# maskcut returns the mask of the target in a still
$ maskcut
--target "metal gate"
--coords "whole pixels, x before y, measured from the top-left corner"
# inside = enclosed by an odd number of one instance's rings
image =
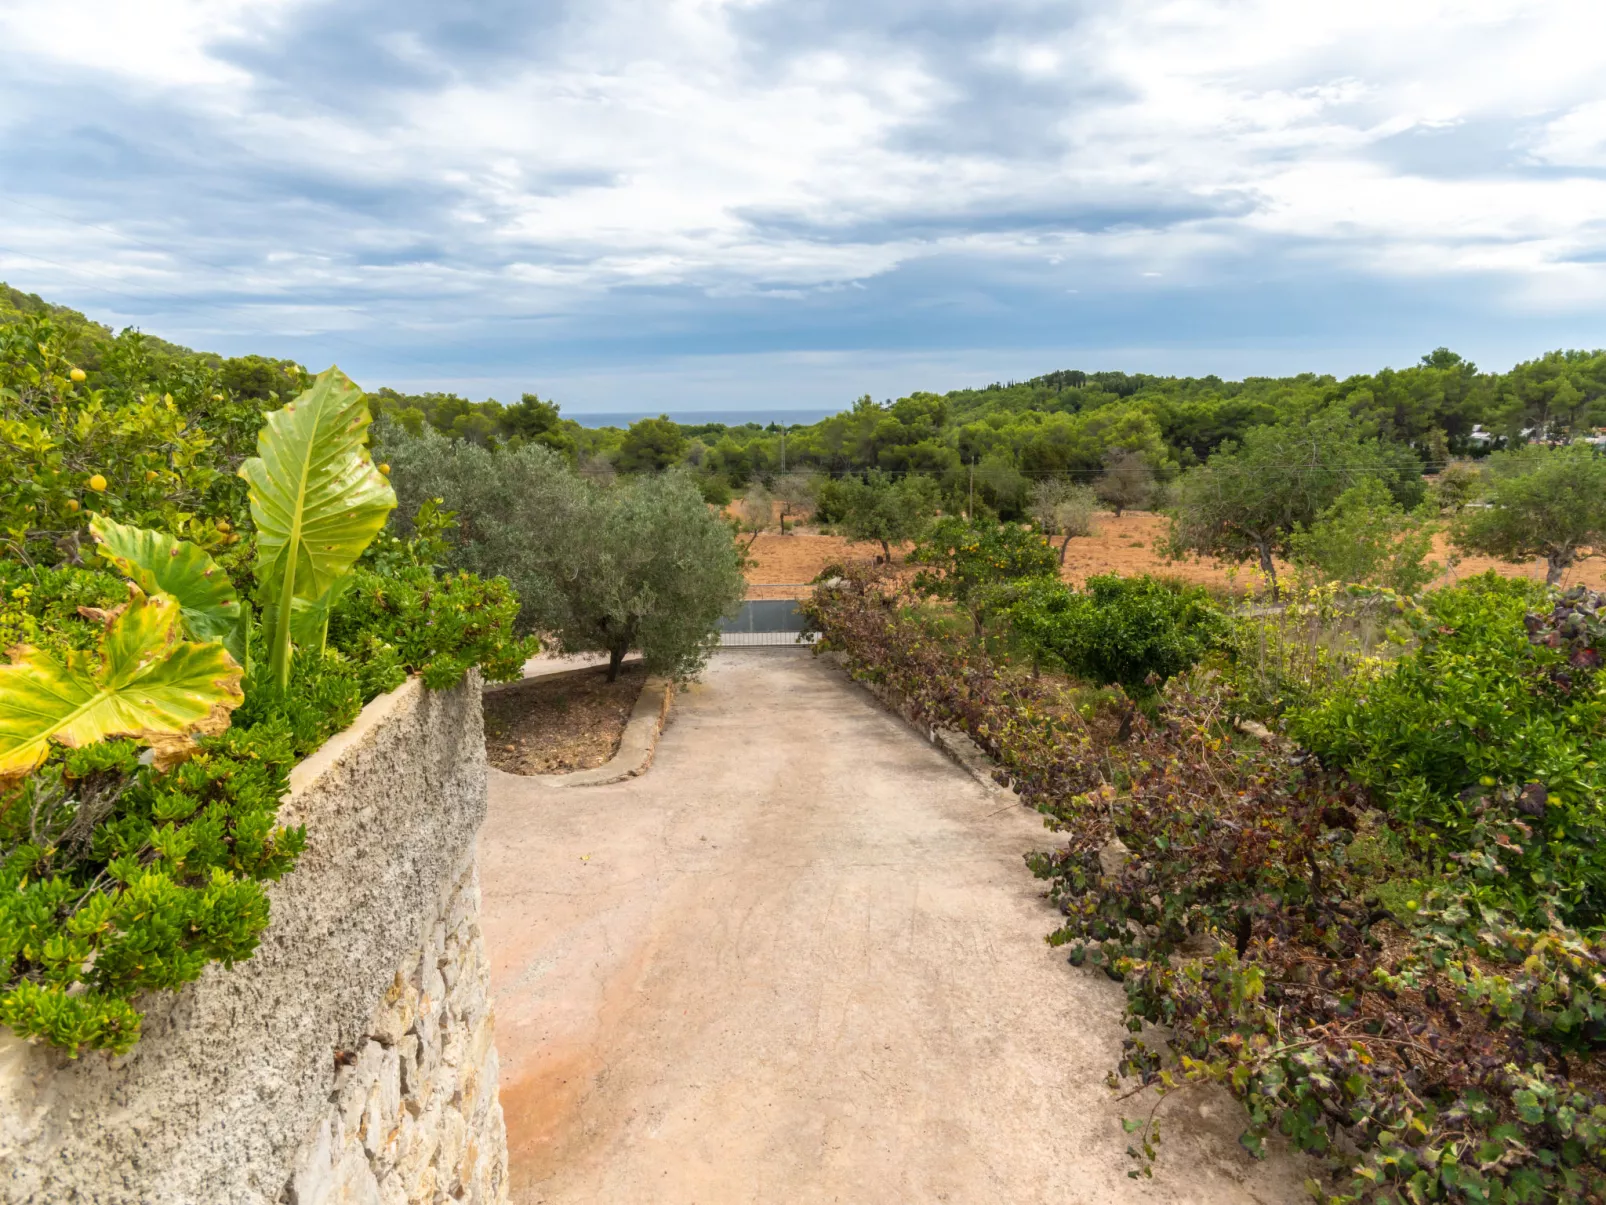
[[[768,647],[796,647],[813,643],[818,635],[814,633],[804,634],[805,618],[796,599],[760,599],[744,602],[735,618],[719,622],[721,648]]]

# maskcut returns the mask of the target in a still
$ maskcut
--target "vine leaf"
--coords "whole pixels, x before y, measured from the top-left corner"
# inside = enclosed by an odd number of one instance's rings
[[[30,773],[47,758],[52,741],[72,748],[118,737],[134,737],[156,747],[159,769],[183,759],[193,746],[192,735],[219,732],[228,726],[231,712],[242,700],[240,667],[218,642],[190,643],[179,641],[180,604],[161,593],[150,597],[131,584],[129,602],[107,614],[99,653],[71,652],[65,665],[29,646],[14,647],[12,664],[0,666],[0,786]]]
[[[245,461],[238,473],[248,482],[252,516],[258,539],[257,577],[261,587],[269,636],[271,672],[282,688],[288,688],[293,617],[310,606],[325,618],[336,585],[383,526],[397,499],[389,484],[373,465],[365,445],[370,416],[361,391],[336,367],[319,374],[311,387],[282,409],[269,413],[258,437],[258,456]],[[322,645],[322,625],[310,642]]]
[[[201,547],[165,533],[121,524],[99,514],[93,515],[90,530],[102,557],[149,596],[166,593],[178,602],[188,634],[196,640],[220,639],[234,659],[244,666],[246,659],[245,613],[230,579]]]

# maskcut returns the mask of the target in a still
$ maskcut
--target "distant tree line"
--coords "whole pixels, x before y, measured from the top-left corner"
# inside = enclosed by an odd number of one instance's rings
[[[488,446],[535,441],[559,451],[589,473],[643,474],[679,464],[691,470],[707,500],[724,504],[787,473],[814,473],[828,479],[928,478],[945,508],[1015,520],[1031,517],[1034,485],[1050,477],[1091,486],[1113,510],[1150,505],[1157,490],[1258,428],[1340,415],[1357,437],[1395,450],[1397,469],[1433,472],[1456,458],[1481,456],[1527,443],[1565,443],[1606,426],[1606,351],[1555,351],[1501,373],[1488,373],[1443,347],[1411,367],[1343,378],[1317,374],[1236,380],[1062,371],[1020,382],[877,402],[867,395],[831,418],[807,426],[678,424],[664,416],[642,419],[626,428],[585,429],[530,393],[517,404],[474,403],[447,393],[412,397],[381,390],[382,406],[415,432],[423,425]]]
[[[1511,559],[1544,558],[1552,580],[1602,543],[1602,432],[1606,430],[1606,350],[1553,352],[1493,374],[1443,347],[1408,368],[1339,378],[1314,374],[1235,381],[1065,370],[1028,380],[878,402],[865,395],[844,411],[814,424],[681,425],[664,416],[643,418],[626,428],[586,428],[532,392],[513,403],[382,389],[370,396],[382,422],[417,439],[431,434],[490,454],[539,448],[593,482],[675,473],[706,504],[727,508],[747,539],[810,515],[851,537],[880,544],[883,556],[924,534],[937,513],[1032,524],[1065,553],[1068,541],[1091,530],[1093,509],[1164,508],[1173,515],[1171,550],[1256,566],[1274,586],[1278,563],[1305,562],[1350,579],[1406,586],[1419,577],[1432,533],[1452,529],[1461,547]],[[47,336],[113,400],[134,381],[162,380],[164,392],[145,401],[155,415],[167,401],[215,444],[225,469],[250,453],[262,410],[306,386],[306,373],[294,362],[257,356],[224,358],[191,351],[130,329],[117,335],[77,313],[0,285],[0,337],[25,353]],[[238,482],[225,472],[210,487],[200,511],[230,514],[240,505]],[[147,488],[159,504],[160,473]]]

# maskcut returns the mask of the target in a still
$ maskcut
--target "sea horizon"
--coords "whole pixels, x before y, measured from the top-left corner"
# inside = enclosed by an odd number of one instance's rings
[[[799,408],[768,410],[713,410],[701,411],[671,409],[665,410],[562,412],[563,418],[572,420],[587,428],[614,426],[623,428],[640,419],[665,415],[680,425],[692,426],[719,423],[729,426],[740,426],[750,422],[765,426],[771,423],[787,425],[809,425],[841,412],[841,408]]]

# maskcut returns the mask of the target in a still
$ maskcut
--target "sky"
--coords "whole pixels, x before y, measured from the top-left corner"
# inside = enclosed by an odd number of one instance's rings
[[[336,361],[364,385],[557,399],[567,411],[825,407],[1079,368],[1229,376],[1376,371],[1445,344],[1493,370],[1557,347],[1606,347],[1606,5],[1596,0],[1355,0],[1330,5],[1268,0],[658,0],[140,0],[5,0],[0,9],[0,281],[207,351],[292,356],[316,370]]]

